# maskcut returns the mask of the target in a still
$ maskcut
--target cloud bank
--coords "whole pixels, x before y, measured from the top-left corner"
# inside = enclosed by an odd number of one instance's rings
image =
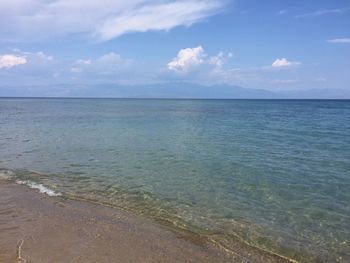
[[[76,34],[86,34],[92,36],[98,41],[106,41],[130,32],[141,32],[161,30],[169,30],[178,26],[190,26],[203,20],[221,11],[225,4],[226,0],[177,0],[173,1],[163,0],[131,0],[127,1],[119,0],[14,0],[10,1],[0,1],[0,33],[3,39],[11,41],[26,40],[36,40],[41,38],[58,37]]]

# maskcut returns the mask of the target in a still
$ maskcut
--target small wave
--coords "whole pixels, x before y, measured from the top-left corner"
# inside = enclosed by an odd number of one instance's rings
[[[61,196],[61,193],[56,192],[48,188],[41,184],[30,181],[28,181],[16,180],[16,183],[20,184],[25,185],[33,189],[35,189],[39,190],[40,193],[42,193],[46,194],[50,196]]]
[[[4,180],[11,180],[9,179],[13,178],[13,176],[14,172],[10,170],[2,169],[0,169],[0,181],[1,179]]]

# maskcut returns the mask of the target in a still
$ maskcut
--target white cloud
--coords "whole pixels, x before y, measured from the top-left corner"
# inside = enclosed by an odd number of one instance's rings
[[[93,75],[112,75],[118,72],[126,70],[132,66],[133,62],[131,59],[124,59],[118,54],[111,52],[98,58],[94,59],[80,59],[76,60],[74,64],[70,69],[70,73],[79,73],[86,72]]]
[[[219,52],[219,54],[210,58],[209,63],[215,66],[216,67],[222,67],[224,63],[225,57],[223,52]]]
[[[89,65],[93,62],[89,59],[86,60],[80,59],[76,61],[77,64],[88,65]]]
[[[226,55],[224,52],[220,51],[217,55],[209,57],[205,52],[202,46],[197,46],[199,47],[181,49],[178,53],[177,57],[173,58],[167,65],[168,70],[172,71],[185,73],[194,68],[198,68],[198,66],[202,65],[201,70],[208,72],[208,71],[216,71],[221,70],[227,59],[232,58],[234,54],[230,52]]]
[[[15,56],[25,57],[30,64],[46,64],[53,61],[54,59],[55,58],[51,55],[48,55],[42,51],[34,52],[23,51],[17,48],[12,48],[14,49],[10,49],[17,55]]]
[[[169,30],[178,26],[188,26],[201,21],[221,11],[227,1],[223,0],[176,0],[172,1],[166,0],[77,0],[15,0],[11,1],[0,1],[0,32],[2,39],[17,40],[36,40],[41,38],[58,37],[74,34],[87,34],[93,36],[100,41],[105,41],[122,35],[129,32],[142,32],[160,30]]]
[[[239,77],[240,73],[237,68],[232,69],[227,61],[233,57],[233,53],[221,51],[213,56],[207,54],[202,46],[197,46],[197,47],[181,49],[178,53],[178,55],[169,62],[166,69],[162,71],[158,78],[159,80],[174,81],[181,81],[204,84],[206,85],[211,84],[216,84],[231,83]]]
[[[44,52],[40,51],[35,54],[41,59],[44,60],[51,61],[53,60],[53,56],[49,55],[46,55]]]
[[[344,7],[346,8],[328,9],[324,9],[318,10],[311,12],[298,15],[295,16],[295,18],[302,18],[311,17],[315,17],[332,14],[341,14],[350,10],[350,7]]]
[[[130,59],[125,59],[123,58],[118,54],[112,52],[107,54],[106,54],[97,59],[96,58],[95,64],[98,66],[103,67],[107,67],[119,70],[127,68],[132,65],[132,60]]]
[[[338,38],[334,39],[331,39],[327,40],[327,42],[332,43],[348,44],[350,44],[350,38]]]
[[[272,63],[272,67],[275,68],[287,68],[296,66],[301,65],[301,63],[296,61],[289,61],[285,58],[280,58],[282,59],[277,59]]]
[[[181,49],[178,53],[177,57],[173,58],[172,61],[167,64],[169,70],[176,71],[187,71],[190,67],[202,64],[204,62],[204,58],[206,55],[202,46],[197,46],[199,47]]]
[[[14,67],[20,65],[26,64],[27,63],[27,59],[23,56],[19,56],[10,54],[6,54],[4,55],[0,55],[0,69],[3,68],[9,68]]]

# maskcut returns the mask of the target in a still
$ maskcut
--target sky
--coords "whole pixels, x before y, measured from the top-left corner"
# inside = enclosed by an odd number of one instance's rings
[[[87,85],[96,85],[96,89],[103,89],[103,85],[147,85],[163,83],[190,83],[204,85],[231,85],[251,89],[263,89],[271,91],[295,91],[313,89],[341,89],[350,91],[350,2],[346,0],[310,0],[306,1],[284,0],[146,0],[0,0],[0,96],[11,94],[19,95],[68,96],[74,87],[81,88]],[[94,94],[99,94],[99,90],[94,90]]]

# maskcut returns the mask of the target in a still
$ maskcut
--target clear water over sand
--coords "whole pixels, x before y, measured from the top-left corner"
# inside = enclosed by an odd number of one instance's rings
[[[0,177],[6,178],[40,188],[44,186],[63,196],[83,198],[123,207],[152,218],[207,235],[229,248],[232,239],[239,239],[252,245],[304,262],[350,262],[350,101],[208,100],[137,100],[81,99],[0,99],[0,169]]]

